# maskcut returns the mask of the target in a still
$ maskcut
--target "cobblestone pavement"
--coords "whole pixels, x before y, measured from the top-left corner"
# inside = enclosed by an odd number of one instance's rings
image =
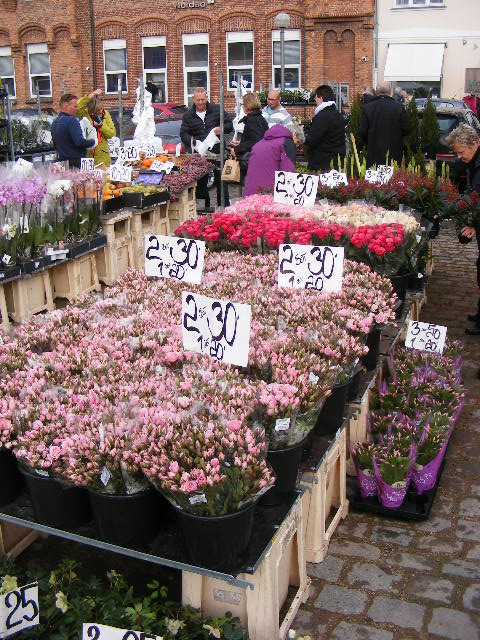
[[[466,339],[462,371],[467,398],[450,443],[442,478],[429,519],[418,524],[364,514],[350,513],[337,529],[331,541],[328,554],[322,563],[307,565],[312,584],[308,601],[303,604],[292,625],[299,633],[311,635],[312,640],[431,640],[441,638],[453,640],[480,640],[480,480],[479,473],[480,443],[480,381],[475,377],[480,361],[480,337],[465,336],[466,314],[475,311],[478,295],[475,280],[476,243],[461,246],[452,230],[445,229],[434,243],[434,271],[427,286],[427,301],[420,319],[448,326],[449,336]]]

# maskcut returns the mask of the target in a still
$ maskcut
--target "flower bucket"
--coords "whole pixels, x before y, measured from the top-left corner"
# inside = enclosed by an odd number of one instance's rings
[[[398,318],[401,316],[406,295],[408,286],[409,274],[407,273],[398,273],[395,275],[389,277],[393,290],[397,295],[398,299],[400,303],[396,310],[396,317]]]
[[[296,487],[298,471],[304,449],[308,442],[308,434],[302,441],[292,446],[283,449],[273,450],[268,450],[266,458],[268,462],[274,470],[276,478],[274,486],[261,497],[261,504],[271,505],[282,504],[289,500]]]
[[[161,523],[162,505],[165,512],[167,506],[162,497],[152,487],[145,490],[131,494],[122,495],[103,493],[91,490],[88,491],[91,506],[96,526],[101,537],[104,541],[122,546],[141,545],[148,543],[157,535]]]
[[[317,434],[326,435],[334,435],[342,423],[350,383],[349,379],[346,383],[333,386],[331,395],[328,396],[318,417],[315,429]]]
[[[16,459],[13,453],[9,449],[3,448],[0,451],[0,506],[4,506],[14,501],[21,494],[24,484],[24,480],[18,469]]]
[[[412,477],[412,483],[420,496],[425,491],[432,489],[436,482],[437,476],[443,460],[448,445],[449,439],[452,430],[451,428],[438,454],[428,463],[418,470],[416,465],[413,466]]]
[[[413,468],[413,464],[410,468],[407,474],[404,486],[399,486],[395,487],[390,485],[383,481],[378,469],[375,458],[373,460],[373,465],[378,492],[378,498],[383,507],[394,509],[400,508],[406,496],[407,491],[409,487]]]
[[[362,501],[369,497],[376,496],[378,495],[378,491],[377,482],[374,474],[369,475],[362,470],[358,464],[355,454],[349,444],[350,455],[353,461],[357,475],[357,480]]]
[[[348,388],[347,399],[347,403],[353,400],[357,397],[359,389],[361,373],[362,373],[362,369],[358,369],[353,375],[350,380],[350,383]]]
[[[85,524],[91,517],[90,507],[86,490],[79,487],[63,484],[53,478],[30,472],[24,466],[19,466],[20,471],[24,476],[27,488],[31,498],[35,518],[39,523],[56,528],[69,530]]]
[[[361,358],[361,362],[369,371],[375,369],[377,365],[378,361],[380,346],[381,332],[381,328],[375,326],[368,334],[366,344],[369,349],[368,353]]]
[[[250,502],[237,512],[220,516],[199,516],[175,507],[176,513],[180,522],[186,546],[191,560],[195,565],[216,571],[233,572],[241,568],[243,557],[248,547],[252,532],[253,518],[256,502]]]

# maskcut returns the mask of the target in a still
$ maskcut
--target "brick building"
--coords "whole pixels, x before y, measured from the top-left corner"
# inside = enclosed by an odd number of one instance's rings
[[[187,103],[196,85],[207,85],[212,100],[219,100],[219,69],[225,72],[225,94],[228,108],[234,104],[232,82],[240,72],[255,90],[280,83],[280,34],[273,21],[279,11],[287,11],[291,18],[290,26],[285,32],[285,76],[287,88],[312,87],[325,82],[341,83],[343,94],[349,103],[364,84],[371,84],[374,17],[374,0],[292,0],[286,5],[283,0],[249,2],[245,0],[137,0],[134,5],[116,0],[59,0],[41,3],[37,0],[0,0],[4,18],[0,26],[0,75],[15,95],[18,107],[35,103],[38,86],[42,101],[56,108],[62,91],[84,94],[95,86],[105,89],[108,105],[116,105],[118,77],[122,78],[124,103],[132,106],[139,78],[150,79],[160,88],[159,99]],[[95,34],[92,47],[91,31]]]

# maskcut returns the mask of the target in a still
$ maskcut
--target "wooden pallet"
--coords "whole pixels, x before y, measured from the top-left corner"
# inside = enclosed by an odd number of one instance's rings
[[[232,586],[227,581],[187,571],[182,571],[182,604],[191,606],[200,610],[202,616],[215,615],[222,616],[228,611],[240,619],[243,626],[248,629],[250,640],[282,640],[287,637],[288,630],[297,613],[300,606],[308,597],[310,581],[306,574],[303,531],[303,514],[302,499],[299,499],[289,515],[281,525],[260,565],[254,574],[241,573],[236,578],[253,583],[253,588]],[[290,585],[297,587],[296,593],[281,623],[280,611],[286,600]]]
[[[31,318],[32,315],[45,311],[51,311],[55,309],[50,277],[47,269],[45,271],[36,273],[8,282],[3,285],[4,289],[5,299],[8,313],[15,322],[22,322]]]
[[[10,324],[7,307],[4,289],[4,285],[0,283],[0,321],[1,319],[0,327],[6,331],[9,328]]]
[[[307,562],[318,563],[323,561],[327,553],[330,540],[340,521],[347,516],[349,503],[346,497],[346,453],[347,431],[345,426],[339,432],[334,442],[326,452],[320,464],[314,472],[307,471],[302,474],[300,484],[308,489],[303,496],[305,531],[305,554]]]
[[[196,217],[197,213],[196,206],[196,181],[193,184],[188,186],[178,195],[177,200],[170,202],[170,205],[168,214],[170,225],[170,232],[173,233],[177,227],[187,220]]]
[[[6,554],[16,557],[41,535],[40,532],[19,525],[4,521],[0,522],[0,557]]]
[[[96,252],[94,252],[55,266],[49,270],[51,279],[53,295],[54,298],[66,298],[71,302],[86,293],[93,291],[100,291],[101,287],[98,276],[96,261]]]

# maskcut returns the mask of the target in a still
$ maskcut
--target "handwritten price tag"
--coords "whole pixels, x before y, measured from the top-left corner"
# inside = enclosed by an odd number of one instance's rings
[[[372,184],[384,184],[390,181],[393,174],[393,167],[382,165],[378,165],[377,170],[371,169],[367,169],[365,176],[366,181]]]
[[[125,146],[118,149],[118,159],[123,162],[139,160],[140,156],[138,147],[134,146]]]
[[[121,164],[115,164],[110,167],[110,177],[113,182],[131,182],[132,176],[132,168]]]
[[[447,327],[443,326],[415,321],[409,321],[405,343],[406,348],[421,350],[426,352],[442,354],[444,349],[447,332]]]
[[[208,354],[212,357],[239,366],[247,366],[250,335],[251,309],[249,305],[224,300],[220,300],[189,292],[182,292],[182,320],[183,346],[185,350],[193,351],[197,353]]]
[[[275,171],[274,202],[282,204],[292,204],[310,208],[314,206],[318,184],[318,176],[314,176],[307,174],[279,171]]]
[[[328,173],[319,175],[319,178],[322,185],[327,187],[334,188],[341,184],[348,185],[347,177],[345,173],[341,173],[335,170],[332,170]]]
[[[282,244],[279,249],[278,287],[285,287],[307,289],[313,289],[326,292],[336,292],[342,289],[344,254],[344,247],[338,247]]]
[[[5,638],[29,627],[36,626],[39,622],[38,589],[38,583],[31,583],[31,584],[20,587],[0,596],[0,637]]]
[[[144,153],[146,158],[149,158],[157,156],[156,155],[155,145],[150,143],[143,143],[141,147],[140,151]]]
[[[81,168],[80,166],[81,171],[93,171],[95,168],[94,158],[81,158]]]
[[[107,142],[110,154],[113,158],[118,156],[118,151],[120,147],[120,140],[118,137],[114,136],[115,137],[109,138]]]
[[[145,236],[145,275],[172,278],[194,284],[200,284],[204,265],[205,247],[205,241],[156,235]]]
[[[82,640],[162,640],[162,637],[143,632],[121,629],[101,624],[91,623],[84,623],[82,627]]]

